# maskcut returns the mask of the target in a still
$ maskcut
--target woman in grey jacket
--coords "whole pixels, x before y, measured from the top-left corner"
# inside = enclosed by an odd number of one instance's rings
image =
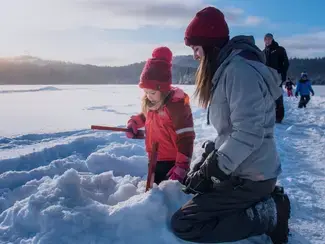
[[[288,238],[288,221],[290,214],[290,202],[282,187],[276,186],[277,177],[281,172],[281,166],[278,156],[274,137],[275,115],[275,100],[282,95],[279,86],[281,82],[276,71],[266,66],[263,52],[255,45],[253,36],[237,36],[229,40],[229,29],[222,12],[213,7],[207,7],[196,14],[186,30],[185,37],[185,44],[193,49],[195,58],[201,62],[197,72],[195,93],[201,106],[208,109],[208,119],[219,134],[214,142],[210,142],[200,161],[187,176],[185,192],[195,194],[194,198],[187,203],[173,215],[171,222],[172,229],[179,238],[189,241],[198,242],[225,242],[241,240],[251,236],[255,236],[265,234],[269,235],[275,244],[286,243]]]

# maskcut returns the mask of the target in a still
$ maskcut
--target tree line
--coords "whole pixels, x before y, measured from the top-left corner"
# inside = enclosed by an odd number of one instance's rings
[[[59,84],[137,84],[142,70],[145,63],[143,62],[117,67],[104,66],[86,65],[54,61],[47,61],[32,57],[27,56],[23,56],[19,61],[2,59],[0,61],[0,85],[36,85]],[[313,84],[320,84],[325,85],[325,58],[301,59],[295,58],[290,60],[290,65],[288,73],[288,77],[297,80],[300,76],[300,72],[307,72],[312,80]],[[194,84],[195,74],[198,63],[189,54],[188,56],[176,56],[173,61],[173,66],[172,70],[173,78],[173,82],[179,84]]]

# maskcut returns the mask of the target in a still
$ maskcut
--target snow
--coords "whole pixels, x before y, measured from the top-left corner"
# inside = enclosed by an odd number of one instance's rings
[[[103,131],[90,130],[91,124],[115,126],[123,126],[130,115],[139,112],[141,92],[137,86],[117,86],[113,85],[89,86],[62,86],[4,86],[0,89],[0,243],[79,243],[120,243],[186,243],[176,238],[170,231],[169,220],[171,215],[191,197],[180,191],[180,184],[175,181],[166,181],[145,193],[145,182],[147,171],[147,162],[143,140],[128,140],[123,133]],[[325,143],[325,87],[314,86],[316,96],[312,98],[306,109],[297,110],[298,99],[285,97],[286,118],[282,124],[276,126],[276,138],[283,169],[279,182],[289,194],[292,205],[291,232],[290,243],[325,243],[325,213],[325,156],[323,152]],[[198,108],[192,98],[193,113],[197,137],[195,143],[194,160],[201,152],[201,145],[204,140],[215,138],[215,133],[212,127],[206,125],[206,111]],[[237,242],[237,244],[271,243],[267,236],[264,235]],[[182,86],[191,96],[194,90],[194,86]]]
[[[31,92],[48,91],[56,91],[61,90],[57,88],[52,86],[45,86],[47,87],[43,87],[35,89],[25,89],[19,90],[15,89],[5,90],[0,90],[0,94],[3,93],[14,93]]]

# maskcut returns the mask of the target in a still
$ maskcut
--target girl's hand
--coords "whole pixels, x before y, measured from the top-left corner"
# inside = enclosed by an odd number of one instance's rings
[[[131,139],[135,138],[138,132],[137,124],[132,120],[131,119],[127,125],[128,132],[127,130],[126,135],[129,138],[133,138]]]
[[[184,180],[186,176],[189,171],[189,166],[188,164],[180,163],[176,163],[174,167],[168,172],[167,176],[168,176],[170,180],[177,180],[181,183],[184,184]]]

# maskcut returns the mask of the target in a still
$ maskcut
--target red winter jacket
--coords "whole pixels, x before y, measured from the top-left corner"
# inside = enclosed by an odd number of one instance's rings
[[[171,93],[163,106],[159,109],[155,111],[149,110],[146,117],[143,113],[131,117],[131,120],[135,121],[138,128],[145,127],[146,137],[145,141],[147,150],[149,157],[152,150],[152,142],[159,142],[158,157],[157,161],[174,161],[178,163],[190,163],[193,151],[193,147],[195,136],[192,113],[189,101],[189,96],[182,90],[178,88],[172,88]]]

